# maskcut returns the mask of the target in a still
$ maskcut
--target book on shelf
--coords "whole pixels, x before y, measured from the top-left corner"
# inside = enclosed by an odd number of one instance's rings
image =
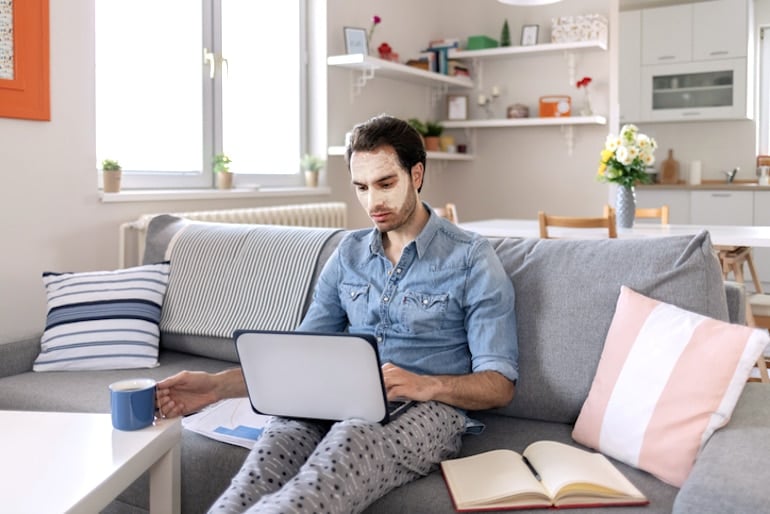
[[[529,445],[521,454],[511,450],[494,450],[471,456],[447,460],[441,463],[442,472],[456,509],[461,512],[470,511],[546,508],[566,508],[635,505],[645,505],[649,503],[645,496],[602,454],[587,451],[554,441],[539,441]]]

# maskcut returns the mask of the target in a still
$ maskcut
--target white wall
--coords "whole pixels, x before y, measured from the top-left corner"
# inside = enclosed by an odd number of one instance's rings
[[[599,153],[609,130],[607,126],[575,127],[575,146],[573,155],[568,154],[564,137],[559,127],[478,130],[475,135],[476,146],[471,148],[476,157],[472,163],[429,161],[422,197],[435,206],[449,201],[457,203],[461,220],[495,217],[535,217],[540,209],[577,215],[599,215],[607,199],[607,186],[595,181]],[[513,44],[518,46],[522,24],[540,25],[539,42],[550,41],[551,16],[601,13],[608,17],[611,4],[617,8],[616,0],[577,0],[535,8],[511,7],[492,0],[439,0],[415,2],[410,0],[373,0],[369,2],[352,2],[348,0],[328,0],[329,31],[327,41],[329,54],[344,53],[342,30],[344,26],[367,27],[372,14],[378,14],[383,18],[374,35],[374,47],[386,40],[404,60],[414,55],[432,39],[446,37],[465,39],[470,35],[483,34],[499,39],[504,20],[508,20]],[[383,111],[399,117],[445,118],[444,103],[432,106],[429,88],[412,85],[389,79],[374,79],[352,103],[348,95],[350,72],[331,68],[328,72],[329,132],[330,144],[342,144],[344,133],[354,124]],[[484,91],[487,95],[492,84],[502,86],[502,94],[495,106],[495,117],[504,117],[505,106],[515,103],[527,103],[532,116],[537,116],[540,95],[569,94],[575,101],[575,110],[580,107],[580,92],[568,81],[567,62],[561,53],[483,63]],[[595,112],[609,116],[609,52],[577,53],[576,71],[577,77],[592,76],[591,93]],[[348,178],[344,160],[338,157],[329,160],[329,177],[334,185],[335,195],[355,202],[347,184]],[[367,227],[368,219],[354,206],[349,217],[356,224]],[[461,131],[448,131],[459,140],[472,140],[474,134]],[[480,91],[469,91],[473,117],[477,108],[473,101]]]
[[[118,226],[145,213],[245,207],[257,204],[295,203],[328,200],[328,197],[281,198],[258,202],[254,200],[117,203],[105,204],[100,202],[97,191],[93,90],[94,74],[94,0],[50,1],[51,122],[28,121],[0,118],[0,170],[7,181],[0,189],[0,236],[3,242],[0,257],[0,343],[40,333],[44,325],[46,303],[40,274],[45,270],[66,271],[113,269],[118,265]]]

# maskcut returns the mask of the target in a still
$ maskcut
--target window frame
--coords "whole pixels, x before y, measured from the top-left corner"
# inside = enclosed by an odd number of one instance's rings
[[[757,125],[758,135],[758,153],[762,155],[770,155],[770,26],[759,27],[760,40],[759,47],[759,56],[758,60],[759,66],[759,85]]]
[[[203,169],[199,172],[166,172],[123,169],[122,180],[122,190],[131,190],[215,189],[212,159],[216,153],[222,152],[223,140],[223,130],[221,112],[218,117],[216,113],[222,104],[222,71],[221,62],[216,62],[216,74],[212,81],[208,75],[208,68],[203,61],[204,48],[209,49],[216,55],[221,55],[221,12],[222,0],[201,0],[202,18],[201,79],[203,83],[202,93],[203,139]],[[301,154],[306,151],[308,143],[308,29],[307,20],[308,0],[295,0],[299,2],[300,44],[299,58],[300,74],[300,128],[297,132],[302,152],[296,158],[298,163]],[[301,187],[304,183],[298,167],[297,173],[285,174],[256,173],[246,174],[235,174],[234,179],[234,188],[252,189],[258,187],[281,188],[292,188]],[[102,174],[97,169],[101,189]]]

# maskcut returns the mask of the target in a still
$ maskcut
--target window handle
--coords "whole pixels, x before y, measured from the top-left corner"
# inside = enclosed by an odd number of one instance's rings
[[[224,78],[229,76],[229,64],[228,59],[222,56],[220,56],[220,65],[223,70],[224,74]]]
[[[204,65],[209,64],[209,74],[211,79],[215,78],[216,67],[215,58],[215,54],[204,47],[203,52],[203,61]]]

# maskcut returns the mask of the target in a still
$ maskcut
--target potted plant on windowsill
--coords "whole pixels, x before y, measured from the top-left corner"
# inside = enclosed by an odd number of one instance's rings
[[[305,154],[301,159],[300,165],[305,174],[305,182],[307,187],[318,187],[318,177],[325,164],[325,160],[318,156],[310,154]]]
[[[429,121],[423,122],[416,118],[410,118],[408,122],[423,138],[426,151],[431,151],[435,152],[440,150],[440,137],[443,132],[443,127],[439,122]]]
[[[225,153],[219,153],[214,156],[213,164],[213,168],[216,178],[216,189],[232,189],[233,174],[229,169],[229,165],[232,161]]]
[[[103,183],[103,191],[106,193],[120,193],[122,173],[122,169],[117,160],[106,159],[102,161]]]

